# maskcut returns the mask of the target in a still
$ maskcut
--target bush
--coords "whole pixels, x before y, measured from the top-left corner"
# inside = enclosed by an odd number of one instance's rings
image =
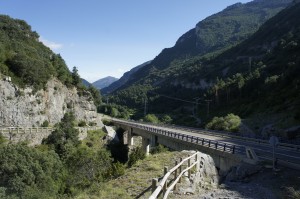
[[[78,147],[70,154],[66,161],[67,168],[70,174],[68,177],[67,186],[68,190],[72,193],[77,188],[83,189],[90,186],[95,182],[99,182],[103,181],[108,178],[111,170],[112,164],[112,160],[110,156],[109,152],[103,149],[96,151],[90,148],[86,147]]]
[[[83,127],[87,126],[85,121],[79,121],[78,125],[79,127]]]
[[[117,162],[112,164],[111,175],[111,177],[116,178],[125,174],[125,165],[117,161]]]
[[[89,126],[96,126],[98,124],[95,122],[89,122]]]
[[[168,151],[168,148],[164,147],[163,145],[159,144],[159,145],[151,149],[151,154],[155,154],[164,152]]]
[[[164,115],[161,119],[161,122],[165,124],[170,124],[172,122],[172,118],[168,115]]]
[[[142,119],[146,122],[155,123],[155,124],[159,123],[159,119],[153,114],[148,114]]]
[[[1,133],[0,134],[0,145],[1,145],[7,141]]]
[[[49,123],[48,120],[46,120],[42,123],[41,127],[49,127]]]
[[[128,167],[132,167],[138,160],[141,160],[145,158],[146,157],[144,152],[143,151],[140,147],[138,147],[134,149],[133,150],[129,156]]]
[[[0,195],[7,195],[3,198],[10,198],[10,196],[15,196],[15,198],[35,198],[38,194],[42,199],[46,194],[48,198],[53,198],[63,191],[64,184],[64,180],[66,173],[62,162],[57,155],[52,151],[40,151],[34,148],[19,144],[14,145],[0,146],[0,186],[3,190],[0,190]]]
[[[62,121],[58,124],[53,132],[44,140],[43,139],[43,144],[47,144],[51,147],[50,148],[54,149],[56,153],[60,155],[60,157],[67,155],[68,151],[69,150],[73,147],[77,147],[80,143],[79,139],[78,141],[79,130],[74,128],[74,123],[75,119],[73,113],[66,113],[62,119]]]
[[[110,120],[102,119],[102,123],[107,126],[113,126],[113,124]]]
[[[238,132],[239,130],[240,124],[241,126],[241,121],[240,117],[231,113],[232,114],[229,114],[225,117],[214,117],[211,122],[209,122],[206,126],[207,129],[220,130],[222,130],[234,132]]]

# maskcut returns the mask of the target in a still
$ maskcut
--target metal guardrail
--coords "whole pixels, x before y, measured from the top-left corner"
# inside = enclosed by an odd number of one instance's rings
[[[112,119],[112,121],[122,124],[151,132],[157,134],[181,140],[183,141],[192,143],[210,148],[221,151],[234,154],[237,153],[244,153],[241,147],[236,147],[236,145],[234,145],[223,142],[202,138],[195,136],[188,135],[171,131],[165,130],[163,130],[159,128],[151,127],[140,124],[125,121],[121,120]]]
[[[25,132],[36,133],[51,132],[55,129],[52,127],[7,127],[3,128],[0,128],[0,134],[9,133],[27,133]],[[100,128],[95,126],[94,126],[92,127],[74,127],[77,129],[82,130],[96,130]]]
[[[194,133],[198,133],[215,136],[226,138],[233,138],[241,140],[249,141],[261,144],[265,144],[269,145],[269,144],[268,140],[264,140],[262,139],[245,137],[243,136],[233,135],[233,133],[221,131],[211,130],[201,129],[190,127],[174,125],[158,124],[143,122],[138,122],[143,124],[150,125],[160,127],[172,128],[173,129],[182,130]],[[287,143],[285,142],[280,142],[278,146],[279,147],[284,147],[291,148],[297,151],[300,151],[300,145]]]

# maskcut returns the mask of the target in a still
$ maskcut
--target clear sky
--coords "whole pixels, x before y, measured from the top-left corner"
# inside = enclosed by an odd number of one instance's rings
[[[189,30],[195,27],[198,22],[207,17],[222,10],[228,6],[238,2],[247,3],[251,0],[140,0],[49,0],[0,0],[0,14],[5,14],[14,18],[23,19],[32,26],[32,29],[38,32],[41,40],[55,52],[61,54],[70,69],[76,66],[79,70],[79,74],[84,78],[91,82],[103,77],[108,76],[120,77],[125,72],[136,66],[154,58],[164,48],[172,47],[180,36]]]

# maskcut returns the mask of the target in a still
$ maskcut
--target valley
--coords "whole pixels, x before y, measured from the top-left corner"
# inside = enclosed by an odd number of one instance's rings
[[[187,12],[183,9],[176,13],[185,15],[199,14],[201,20],[179,37],[173,46],[162,49],[153,57],[142,56],[132,49],[137,47],[139,52],[155,52],[149,47],[162,42],[163,34],[142,29],[152,24],[150,19],[160,14],[160,6],[148,5],[147,15],[144,6],[134,3],[136,9],[113,4],[113,8],[102,2],[81,5],[73,10],[82,11],[81,18],[72,19],[70,9],[60,2],[67,14],[61,14],[60,23],[49,23],[49,27],[65,24],[54,32],[34,31],[40,27],[37,22],[28,25],[34,17],[18,19],[4,13],[0,15],[0,199],[77,198],[191,198],[300,199],[300,13],[300,2],[296,0],[245,0],[225,7],[213,14],[202,16],[203,8],[198,8],[197,13]],[[172,23],[165,22],[168,16],[165,12],[152,29],[163,31],[165,27],[170,27],[169,36],[175,30],[171,28]],[[65,42],[49,42],[44,35],[65,38]],[[71,27],[76,23],[76,30],[66,36],[66,23]],[[177,1],[163,8],[177,8]],[[127,17],[139,20],[126,24]],[[183,25],[185,17],[177,21],[176,25]],[[135,60],[134,64],[128,69],[128,60]],[[92,56],[99,46],[103,46],[96,56]],[[85,35],[79,40],[70,41],[79,35]],[[136,22],[141,28],[133,28]],[[97,61],[98,68],[92,66]],[[37,14],[33,11],[29,16]],[[31,7],[36,10],[41,7]]]

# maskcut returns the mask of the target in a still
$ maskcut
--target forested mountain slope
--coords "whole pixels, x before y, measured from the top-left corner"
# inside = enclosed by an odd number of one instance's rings
[[[62,82],[67,85],[72,84],[72,76],[69,70],[61,56],[52,52],[51,50],[39,41],[39,34],[31,30],[31,26],[26,23],[25,21],[17,19],[13,19],[8,16],[0,15],[0,73],[5,75],[12,76],[12,81],[22,87],[26,86],[32,86],[36,89],[42,88],[51,77],[57,77]]]
[[[282,118],[289,120],[290,125],[299,123],[300,115],[300,98],[299,94],[300,82],[300,59],[299,39],[300,31],[300,23],[299,19],[300,8],[299,4],[293,4],[288,7],[262,25],[257,32],[243,42],[217,56],[207,57],[200,57],[193,59],[173,62],[172,66],[162,72],[152,72],[147,80],[145,79],[146,84],[136,84],[126,89],[119,91],[115,96],[116,102],[134,106],[134,104],[141,104],[142,100],[147,97],[148,101],[148,111],[154,113],[166,113],[176,115],[191,115],[194,108],[193,104],[175,100],[178,98],[194,102],[196,97],[200,98],[198,108],[198,113],[201,119],[206,119],[207,105],[206,100],[211,100],[210,105],[210,117],[217,115],[223,115],[230,112],[233,112],[245,118],[250,117],[256,114],[280,114]],[[130,100],[124,100],[123,96],[128,97]],[[135,98],[129,98],[133,96],[138,96]]]
[[[41,42],[39,40],[39,36],[25,21],[17,19],[13,19],[8,16],[0,15],[0,111],[0,126],[42,126],[53,125],[61,120],[65,112],[73,111],[77,121],[81,120],[87,122],[96,121],[97,113],[97,106],[101,101],[100,93],[92,87],[86,88],[83,85],[77,70],[75,66],[71,73],[60,55],[53,52]]]
[[[195,28],[192,29],[179,38],[174,47],[165,49],[149,64],[143,67],[132,75],[125,85],[121,86],[118,90],[126,88],[134,84],[156,84],[159,77],[166,76],[168,72],[167,70],[175,66],[183,67],[180,62],[197,58],[200,56],[204,56],[211,57],[212,55],[216,55],[248,38],[251,35],[266,21],[288,5],[293,0],[255,0],[252,2],[244,4],[238,3],[228,7],[222,11],[207,18],[197,24]]]
[[[133,75],[140,69],[145,66],[151,63],[151,61],[148,61],[144,63],[137,66],[133,68],[129,71],[125,72],[121,78],[111,84],[108,87],[101,89],[101,91],[104,95],[105,94],[111,93],[116,90],[122,86],[127,83],[127,82],[131,77]]]

